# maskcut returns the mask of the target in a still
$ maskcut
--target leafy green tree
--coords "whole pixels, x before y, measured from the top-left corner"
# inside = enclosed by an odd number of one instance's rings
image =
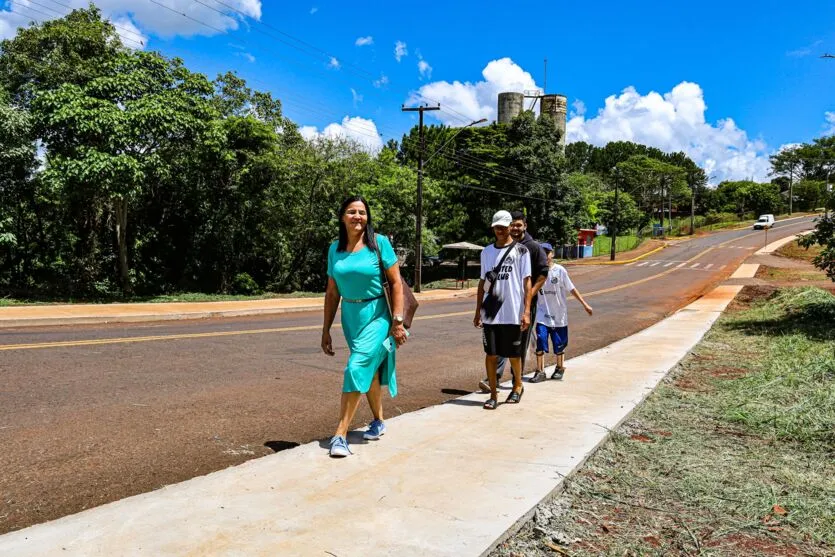
[[[825,202],[826,186],[826,181],[808,179],[804,179],[793,186],[793,194],[795,198],[795,209],[802,211],[812,211],[823,206]]]
[[[635,201],[629,193],[620,193],[619,191],[617,201],[617,231],[619,235],[623,234],[628,230],[634,229],[640,227],[644,222],[645,215],[639,210]],[[615,221],[614,217],[615,201],[615,192],[605,192],[602,197],[598,211],[599,221],[605,225],[610,231],[614,229]]]
[[[70,196],[80,196],[96,204],[108,204],[114,216],[114,230],[118,248],[118,265],[123,293],[131,293],[131,284],[128,257],[128,215],[131,204],[143,189],[163,180],[173,172],[168,162],[182,145],[199,137],[213,113],[207,97],[213,92],[210,84],[202,75],[190,73],[178,59],[168,60],[156,53],[123,52],[104,64],[104,74],[83,85],[67,84],[38,94],[34,100],[38,133],[49,147],[48,164],[43,179]]]
[[[690,194],[690,189],[687,183],[687,173],[685,169],[667,162],[644,155],[635,155],[617,165],[622,190],[635,198],[641,211],[650,217],[657,212],[662,226],[667,205],[671,203],[676,204],[687,202],[689,208]]]
[[[29,216],[26,207],[26,200],[29,196],[30,177],[35,168],[35,147],[31,139],[31,118],[28,112],[7,104],[4,92],[0,89],[0,252],[4,257],[4,262],[0,270],[4,267],[10,271],[17,266],[26,255],[27,242],[25,237],[19,237],[26,227],[25,222]],[[24,247],[23,255],[18,252],[17,247]],[[0,274],[0,285],[3,278]]]
[[[825,272],[830,279],[835,282],[835,221],[831,214],[819,219],[814,230],[811,234],[807,234],[797,239],[800,246],[808,248],[816,244],[822,247],[821,252],[812,260],[815,266]],[[830,211],[835,210],[835,202],[834,204],[831,194],[827,201],[827,206]]]
[[[109,21],[102,19],[100,10],[92,5],[89,9],[76,9],[64,17],[21,29],[14,38],[0,42],[0,85],[8,91],[12,103],[18,106],[29,107],[39,92],[57,89],[65,85],[83,86],[106,71],[107,64],[126,49],[121,43],[114,27]]]
[[[777,214],[782,204],[779,193],[779,185],[771,183],[760,183],[749,181],[727,181],[719,184],[717,188],[717,194],[720,200],[721,211],[736,213],[741,219],[748,213],[761,214],[772,213]]]

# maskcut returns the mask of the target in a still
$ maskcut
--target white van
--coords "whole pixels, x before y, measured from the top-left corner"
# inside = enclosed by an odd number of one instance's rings
[[[775,223],[775,219],[773,214],[765,214],[760,216],[758,220],[753,224],[753,230],[772,228]]]

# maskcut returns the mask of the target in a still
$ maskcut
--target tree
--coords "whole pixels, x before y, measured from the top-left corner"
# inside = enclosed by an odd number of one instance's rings
[[[21,29],[13,39],[0,42],[0,85],[8,91],[12,104],[28,108],[40,92],[57,89],[66,84],[81,86],[102,75],[108,63],[118,54],[126,51],[111,23],[101,18],[101,11],[92,5],[89,9],[76,9],[64,17]]]
[[[617,231],[619,235],[623,235],[628,230],[640,227],[643,223],[644,219],[644,214],[639,210],[635,201],[631,195],[625,192],[619,193],[617,200]],[[605,192],[602,196],[599,206],[598,215],[599,222],[603,223],[611,232],[615,227],[614,213],[615,203],[615,192]]]
[[[637,155],[617,164],[621,179],[621,186],[624,191],[635,198],[641,211],[651,217],[657,209],[662,227],[666,210],[667,203],[680,203],[686,201],[689,208],[690,194],[690,189],[687,183],[687,174],[686,170],[676,165],[643,155]]]
[[[114,215],[114,230],[118,248],[118,264],[123,293],[131,293],[131,283],[128,258],[128,215],[131,203],[143,189],[159,182],[173,172],[169,162],[180,148],[200,135],[214,112],[208,100],[213,88],[205,77],[188,71],[179,59],[168,60],[156,53],[121,52],[105,65],[103,74],[84,85],[64,84],[54,90],[39,93],[35,99],[38,132],[49,148],[48,165],[43,178],[69,196],[81,196],[95,203],[108,203]]]
[[[735,213],[742,219],[746,213],[762,214],[778,213],[782,203],[779,193],[779,185],[771,183],[760,183],[749,181],[727,181],[719,184],[717,188],[717,194],[720,200],[722,211]]]
[[[831,216],[827,216],[818,220],[816,227],[812,233],[804,235],[797,240],[800,246],[808,248],[816,244],[821,246],[823,250],[812,260],[815,266],[825,272],[830,279],[835,283],[835,220]],[[831,210],[835,209],[835,204],[830,196],[827,203],[827,207]]]
[[[20,260],[15,255],[17,247],[21,245],[26,246],[26,238],[19,237],[26,227],[29,215],[26,209],[30,177],[35,168],[35,147],[31,139],[31,117],[26,110],[16,108],[6,103],[6,95],[0,89],[0,254],[5,254],[3,267],[12,270]],[[0,273],[0,285],[4,281]]]

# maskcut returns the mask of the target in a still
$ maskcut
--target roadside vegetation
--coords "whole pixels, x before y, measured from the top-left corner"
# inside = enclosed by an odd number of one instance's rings
[[[359,193],[371,200],[378,230],[391,236],[406,266],[414,266],[413,246],[418,140],[416,128],[380,148],[361,142],[321,137],[305,140],[298,125],[285,115],[280,98],[255,90],[232,71],[211,77],[190,70],[182,60],[124,46],[113,26],[92,5],[61,18],[19,29],[13,38],[0,42],[0,295],[20,299],[134,300],[180,292],[245,295],[324,290],[326,248],[336,235],[335,209],[346,194]],[[621,230],[642,230],[636,237],[651,236],[653,224],[669,229],[670,220],[689,215],[692,201],[701,227],[756,217],[757,213],[783,213],[791,173],[796,210],[822,206],[824,167],[779,161],[773,182],[729,181],[708,188],[706,174],[688,156],[621,140],[600,147],[577,141],[559,149],[559,132],[552,120],[525,112],[511,123],[465,128],[427,127],[426,152],[436,153],[427,164],[424,188],[424,255],[434,256],[443,244],[462,240],[483,244],[489,241],[489,218],[497,208],[526,210],[535,237],[559,245],[576,243],[576,229],[601,224]],[[833,157],[831,142],[813,146],[814,161]]]
[[[756,288],[747,287],[731,310],[723,316],[701,342],[576,474],[567,479],[564,493],[540,505],[533,520],[494,552],[493,556],[578,555],[832,555],[835,550],[835,310],[835,295],[818,288],[788,288],[761,299]]]
[[[117,303],[128,301],[135,303],[217,302],[230,301],[243,301],[269,299],[286,299],[323,297],[323,292],[300,292],[296,292],[279,294],[275,293],[266,293],[247,295],[190,293],[175,293],[166,295],[150,296],[134,296],[127,300],[120,296],[112,297],[75,298],[50,297],[45,299],[41,298],[0,298],[0,307],[9,306],[59,304],[85,304],[94,303],[98,304]]]

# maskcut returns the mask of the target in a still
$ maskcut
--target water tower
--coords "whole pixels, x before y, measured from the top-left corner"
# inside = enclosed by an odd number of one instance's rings
[[[498,94],[498,122],[504,124],[510,124],[513,119],[521,114],[524,109],[524,94],[516,92],[504,92]]]
[[[567,99],[565,95],[557,94],[548,94],[542,96],[540,104],[540,117],[548,117],[552,119],[560,133],[560,137],[559,142],[561,148],[564,152],[565,146],[566,120],[567,114]]]

